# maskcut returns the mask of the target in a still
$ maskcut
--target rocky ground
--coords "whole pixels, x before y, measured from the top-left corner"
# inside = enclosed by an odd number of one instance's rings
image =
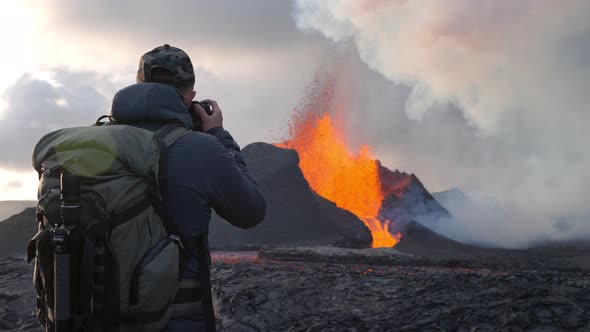
[[[565,331],[590,331],[590,272],[583,268],[550,268],[538,265],[495,265],[490,268],[478,267],[484,264],[457,266],[443,259],[425,260],[390,249],[378,251],[366,255],[361,251],[320,248],[297,248],[293,249],[265,249],[259,256],[257,252],[218,252],[213,254],[214,295],[219,329],[226,331]],[[33,293],[30,280],[31,268],[21,260],[0,257],[0,330],[37,330],[33,312]]]
[[[37,330],[38,324],[36,319],[33,315],[34,303],[35,296],[32,281],[32,267],[27,264],[23,259],[0,257],[0,331],[19,331],[28,330],[33,331]]]
[[[561,331],[565,330],[590,331],[590,272],[581,270],[517,270],[431,266],[343,264],[315,262],[285,262],[224,254],[217,257],[213,273],[215,277],[214,291],[217,301],[217,311],[221,327],[229,331]]]

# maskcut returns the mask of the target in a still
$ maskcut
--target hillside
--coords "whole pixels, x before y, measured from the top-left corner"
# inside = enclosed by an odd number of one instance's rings
[[[27,208],[31,207],[35,207],[37,203],[36,201],[0,201],[0,222],[1,222],[10,217],[22,211]]]

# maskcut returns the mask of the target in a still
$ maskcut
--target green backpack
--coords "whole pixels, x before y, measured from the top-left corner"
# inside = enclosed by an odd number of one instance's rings
[[[159,188],[167,188],[167,148],[190,130],[178,125],[168,125],[156,132],[120,124],[103,124],[100,118],[94,126],[62,129],[48,134],[37,143],[33,155],[33,164],[39,175],[37,219],[39,223],[39,231],[31,240],[28,247],[29,263],[35,258],[34,281],[37,297],[37,316],[48,331],[135,331],[158,331],[164,328],[170,317],[170,306],[178,289],[179,271],[179,248],[183,248],[176,227],[166,211],[166,194]]]

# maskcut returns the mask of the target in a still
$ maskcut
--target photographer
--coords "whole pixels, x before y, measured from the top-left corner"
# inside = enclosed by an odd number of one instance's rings
[[[168,149],[167,173],[168,177],[167,194],[168,213],[177,226],[188,254],[181,259],[182,278],[177,296],[172,306],[172,317],[167,327],[168,331],[190,331],[211,330],[214,323],[208,281],[209,263],[203,259],[205,250],[208,256],[206,237],[212,208],[223,218],[235,226],[242,228],[254,227],[263,220],[266,208],[265,201],[240,154],[240,148],[228,131],[223,128],[223,117],[217,101],[207,100],[201,103],[193,102],[195,77],[191,60],[183,50],[165,44],[141,56],[137,79],[137,83],[162,83],[174,86],[188,109],[183,112],[174,112],[172,107],[166,107],[164,100],[155,100],[156,105],[142,113],[129,115],[138,126],[153,130],[175,121],[186,127],[187,122],[203,132],[193,131],[180,137]]]

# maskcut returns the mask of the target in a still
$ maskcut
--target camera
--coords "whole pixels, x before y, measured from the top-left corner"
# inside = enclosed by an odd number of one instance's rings
[[[197,113],[194,107],[196,105],[198,105],[203,108],[208,115],[212,115],[213,111],[212,106],[209,102],[205,101],[192,101],[189,107],[189,113],[191,116],[193,124],[193,131],[198,131],[202,132],[203,131],[202,124],[202,119]]]

